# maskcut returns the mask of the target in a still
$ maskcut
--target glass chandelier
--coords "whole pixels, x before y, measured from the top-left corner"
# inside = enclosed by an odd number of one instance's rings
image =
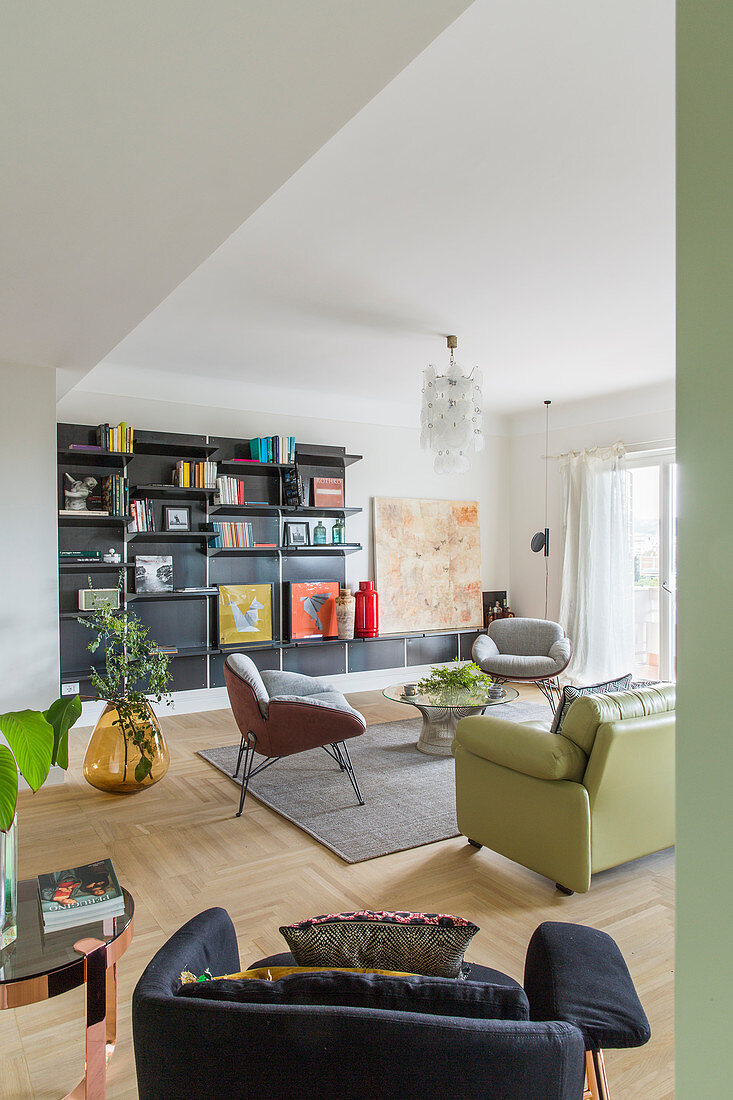
[[[470,453],[483,450],[481,372],[476,367],[466,376],[454,358],[454,351],[457,347],[457,336],[447,336],[447,345],[450,352],[450,363],[447,373],[439,375],[436,367],[430,364],[424,373],[423,395],[421,417],[421,446],[433,452],[435,473],[466,473],[470,468]]]

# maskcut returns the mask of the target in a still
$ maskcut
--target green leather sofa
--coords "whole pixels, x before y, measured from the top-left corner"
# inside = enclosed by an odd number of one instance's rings
[[[588,892],[592,874],[653,852],[674,844],[674,787],[675,687],[670,683],[615,693],[579,697],[569,708],[560,734],[550,734],[540,723],[512,723],[493,714],[464,718],[459,722],[454,743],[458,829],[477,847],[485,846],[549,878],[567,892]]]

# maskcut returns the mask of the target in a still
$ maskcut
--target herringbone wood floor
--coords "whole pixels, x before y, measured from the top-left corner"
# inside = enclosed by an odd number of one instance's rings
[[[460,838],[350,866],[252,798],[241,820],[234,819],[236,788],[195,755],[198,748],[235,742],[235,726],[228,710],[167,719],[165,726],[173,760],[167,778],[151,790],[134,796],[105,795],[90,788],[83,779],[80,766],[89,730],[72,731],[72,761],[65,786],[22,796],[20,811],[20,877],[111,856],[121,879],[136,900],[135,940],[119,966],[119,1043],[108,1072],[108,1097],[136,1097],[130,1016],[130,997],[139,974],[159,946],[187,919],[214,903],[228,909],[238,931],[243,965],[262,955],[285,949],[277,926],[316,913],[368,907],[452,912],[470,918],[481,927],[471,946],[469,958],[506,971],[521,980],[525,947],[533,929],[545,918],[591,924],[612,934],[623,951],[652,1024],[653,1041],[641,1050],[610,1052],[607,1059],[613,1100],[669,1100],[672,1096],[673,852],[667,851],[596,876],[589,894],[561,897],[551,883],[487,850],[476,851]],[[0,1099],[59,1098],[77,1082],[83,1065],[83,992],[79,989],[49,1002],[0,1013]],[[370,722],[407,718],[412,711],[373,692],[350,696]],[[533,698],[533,689],[521,687],[522,698]]]

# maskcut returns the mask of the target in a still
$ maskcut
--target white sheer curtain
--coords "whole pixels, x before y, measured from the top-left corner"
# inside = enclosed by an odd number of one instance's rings
[[[632,671],[634,662],[633,631],[633,578],[629,536],[629,514],[623,444],[617,443],[610,447],[568,453],[560,458],[564,492],[564,517],[565,539],[562,581],[560,620],[573,645],[573,656],[565,675],[572,684],[581,685],[608,680]]]

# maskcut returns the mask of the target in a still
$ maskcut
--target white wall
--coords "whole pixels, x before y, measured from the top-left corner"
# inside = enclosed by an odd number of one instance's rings
[[[544,528],[545,454],[544,407],[508,418],[509,516],[510,542],[510,603],[516,614],[544,618],[545,604],[545,562],[543,554],[534,554],[530,548],[531,535]],[[670,443],[674,438],[674,385],[669,383],[574,403],[551,406],[549,454],[553,456],[572,450],[608,445],[619,440],[630,446]],[[555,620],[559,613],[563,547],[562,488],[558,461],[553,458],[549,464],[549,495],[550,558],[548,616]]]
[[[0,515],[2,519],[0,553],[0,711],[47,707],[58,695],[57,491],[56,464],[55,372],[49,369],[0,365],[0,449],[2,468],[0,483]]]

